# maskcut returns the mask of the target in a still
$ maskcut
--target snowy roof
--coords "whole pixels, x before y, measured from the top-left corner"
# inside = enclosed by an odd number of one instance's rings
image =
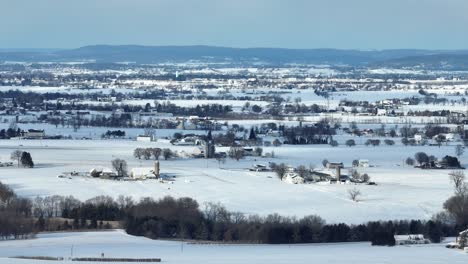
[[[152,167],[138,167],[136,168],[132,168],[131,173],[140,175],[149,174],[153,174],[154,172],[154,168]]]
[[[100,168],[94,168],[90,171],[94,171],[92,170],[104,173],[112,173],[113,171],[112,169],[104,167]]]

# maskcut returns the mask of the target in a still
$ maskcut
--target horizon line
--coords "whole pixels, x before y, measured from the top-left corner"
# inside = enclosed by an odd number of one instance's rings
[[[292,50],[324,50],[347,51],[370,52],[393,51],[403,50],[426,51],[468,51],[468,47],[459,49],[438,49],[416,48],[394,48],[372,49],[346,48],[335,48],[331,47],[313,48],[299,48],[277,47],[256,46],[250,47],[236,47],[232,46],[210,45],[201,44],[181,45],[176,44],[174,45],[157,45],[135,44],[88,44],[90,45],[77,46],[79,47],[59,48],[48,47],[40,48],[34,47],[22,48],[0,47],[0,52],[30,52],[34,51],[39,52],[44,52],[49,51],[49,52],[69,50],[74,50],[89,47],[106,47],[104,46],[113,47],[146,47],[150,48],[167,47],[183,48],[198,47],[216,48],[237,49],[245,50],[252,49],[269,49]]]

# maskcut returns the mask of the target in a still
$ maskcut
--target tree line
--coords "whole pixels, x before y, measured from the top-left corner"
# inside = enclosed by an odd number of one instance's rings
[[[157,200],[147,197],[136,201],[129,197],[120,196],[116,199],[106,196],[98,196],[83,202],[71,196],[63,196],[39,197],[33,200],[17,197],[9,187],[0,183],[0,238],[5,239],[28,238],[36,232],[45,230],[52,231],[58,230],[110,228],[109,221],[119,221],[128,234],[156,239],[190,239],[223,242],[280,244],[278,243],[317,243],[370,241],[374,245],[395,245],[394,234],[423,234],[433,242],[438,243],[444,237],[457,235],[459,231],[468,228],[468,198],[468,187],[463,171],[455,171],[450,174],[450,179],[454,186],[454,195],[444,203],[444,211],[436,215],[430,220],[375,221],[356,225],[341,223],[327,224],[320,216],[312,215],[299,218],[282,216],[278,214],[263,216],[230,211],[218,203],[207,203],[201,206],[193,198],[181,198],[165,197]],[[66,221],[55,222],[59,217]]]

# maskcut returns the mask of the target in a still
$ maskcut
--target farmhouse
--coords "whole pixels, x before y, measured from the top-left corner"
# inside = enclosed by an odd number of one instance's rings
[[[104,179],[115,179],[119,176],[115,172],[108,168],[104,168],[96,169],[98,168],[93,168],[90,172],[89,174],[93,177],[97,178],[98,177]]]
[[[151,136],[142,135],[138,135],[136,139],[136,141],[145,142],[150,142],[154,141],[154,138]]]
[[[396,244],[397,245],[403,245],[422,244],[427,244],[431,242],[427,239],[423,237],[425,236],[421,234],[410,234],[408,235],[396,235],[394,236]]]
[[[45,137],[45,133],[44,130],[29,129],[24,135],[24,138],[31,139],[41,139]]]

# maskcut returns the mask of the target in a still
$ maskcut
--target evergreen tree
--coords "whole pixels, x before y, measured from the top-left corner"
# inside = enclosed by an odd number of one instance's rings
[[[207,141],[209,141],[213,140],[212,133],[210,129],[207,136]]]
[[[22,152],[22,154],[20,160],[21,164],[23,167],[32,168],[34,167],[34,164],[31,156],[29,152]]]
[[[431,242],[436,243],[440,243],[443,236],[443,233],[440,227],[440,225],[431,220],[427,222],[425,226],[425,236],[429,238]]]
[[[249,136],[249,140],[256,140],[257,138],[255,132],[253,128],[251,128]]]

